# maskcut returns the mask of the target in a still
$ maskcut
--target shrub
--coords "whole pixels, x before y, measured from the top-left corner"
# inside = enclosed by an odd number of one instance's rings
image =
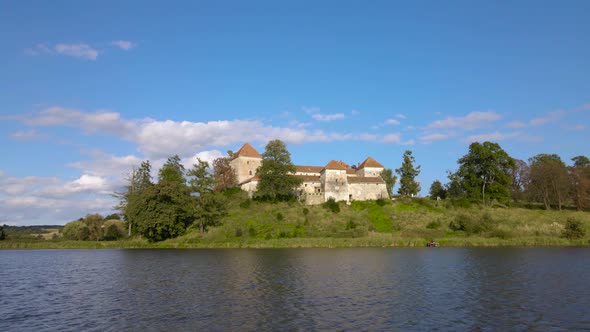
[[[577,239],[581,238],[585,236],[585,230],[583,229],[583,225],[581,221],[577,219],[573,218],[568,218],[566,222],[565,228],[562,234],[562,236],[568,239]]]
[[[256,237],[257,234],[257,230],[252,226],[250,226],[248,230],[248,233],[250,237]]]
[[[245,200],[239,204],[240,208],[242,208],[246,209],[250,207],[251,206],[251,202],[253,202],[249,199],[248,199],[246,200]]]
[[[309,213],[309,209],[307,208],[303,208],[303,211],[302,209],[304,216],[307,216]]]
[[[241,228],[237,228],[235,231],[235,236],[237,237],[241,237],[243,234],[243,232]]]
[[[278,212],[276,216],[277,221],[281,221],[285,218],[284,217],[281,212]]]
[[[451,230],[458,231],[463,231],[468,234],[479,234],[483,232],[488,231],[493,227],[493,220],[489,214],[490,213],[485,213],[480,220],[472,215],[462,213],[456,216],[454,220],[450,222],[449,227]]]
[[[357,225],[352,219],[348,221],[346,225],[346,230],[354,229],[358,226]]]
[[[84,241],[89,239],[89,230],[87,225],[82,221],[75,221],[68,223],[64,226],[63,231],[63,235],[65,239],[70,240]]]
[[[432,221],[426,225],[426,228],[429,229],[436,229],[440,228],[441,224],[439,221]]]
[[[383,206],[387,204],[387,201],[383,199],[379,198],[381,199],[377,199],[376,202],[376,204],[380,206]]]
[[[112,241],[120,239],[124,237],[125,237],[125,227],[122,221],[118,220],[109,220],[104,223],[104,232],[103,239],[108,241]]]
[[[339,213],[340,211],[340,207],[338,203],[333,199],[335,198],[329,198],[326,202],[321,205],[326,209],[331,211],[334,213]]]

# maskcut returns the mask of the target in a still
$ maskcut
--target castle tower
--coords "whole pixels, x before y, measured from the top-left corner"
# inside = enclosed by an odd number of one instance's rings
[[[238,151],[234,153],[232,160],[230,161],[230,165],[235,172],[237,179],[239,185],[246,181],[253,178],[255,176],[257,168],[261,165],[262,161],[262,155],[253,148],[249,143],[245,143]]]
[[[320,179],[322,184],[322,188],[324,192],[324,197],[326,201],[330,198],[334,198],[335,201],[349,201],[349,188],[347,178],[347,168],[342,164],[332,159],[320,173]]]
[[[374,159],[370,157],[367,157],[358,167],[356,172],[357,176],[364,177],[380,177],[380,173],[384,170],[384,166],[382,165]]]

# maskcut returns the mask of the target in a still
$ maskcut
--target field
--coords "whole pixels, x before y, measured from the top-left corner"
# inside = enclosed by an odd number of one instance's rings
[[[442,246],[590,246],[590,212],[560,211],[513,207],[485,208],[476,205],[468,206],[448,201],[434,201],[426,199],[411,199],[394,201],[354,202],[350,205],[340,203],[335,206],[306,206],[298,202],[265,203],[254,201],[241,196],[230,199],[229,212],[218,226],[212,227],[201,237],[196,227],[189,229],[185,235],[177,238],[151,244],[140,237],[118,241],[65,241],[56,238],[54,228],[41,235],[45,240],[33,238],[0,241],[0,248],[225,248],[310,247],[423,246],[430,240],[438,241]],[[565,231],[568,221],[578,224],[577,232],[573,235]]]

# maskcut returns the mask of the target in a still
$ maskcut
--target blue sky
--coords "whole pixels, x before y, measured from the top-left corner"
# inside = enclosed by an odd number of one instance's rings
[[[62,224],[91,212],[110,213],[115,203],[109,194],[121,187],[130,168],[148,158],[158,168],[169,155],[179,154],[189,166],[197,156],[209,160],[249,142],[262,152],[267,141],[278,137],[286,142],[296,165],[324,165],[334,158],[354,165],[370,155],[390,169],[399,168],[404,150],[411,149],[423,171],[418,178],[424,195],[434,180],[446,181],[446,170],[456,170],[456,160],[466,153],[471,141],[497,141],[511,156],[525,160],[538,153],[558,153],[567,164],[574,155],[589,155],[590,95],[590,2],[586,1],[370,1],[158,1],[3,1],[0,5],[0,193],[0,222],[14,225]]]

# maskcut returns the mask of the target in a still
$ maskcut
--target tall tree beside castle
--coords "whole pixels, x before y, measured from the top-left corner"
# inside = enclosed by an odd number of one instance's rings
[[[512,174],[516,166],[514,160],[496,143],[486,141],[482,143],[476,142],[470,144],[468,153],[458,160],[459,169],[456,173],[460,181],[463,190],[467,198],[476,199],[481,199],[483,204],[494,199],[501,201],[506,201],[510,199],[510,190],[512,186]]]
[[[219,192],[226,190],[226,189],[236,187],[238,183],[236,174],[232,168],[230,163],[233,156],[233,152],[228,151],[228,156],[215,159],[212,164],[214,177],[214,191]]]
[[[413,196],[417,194],[421,189],[420,185],[415,179],[420,173],[420,166],[414,167],[415,159],[410,150],[406,150],[403,156],[403,160],[402,164],[400,168],[396,169],[396,173],[400,176],[400,187],[398,190],[398,194],[405,196]]]
[[[393,189],[397,181],[397,176],[394,175],[392,169],[383,169],[383,170],[380,174],[381,178],[385,181],[386,185],[387,191],[390,197],[393,193]]]
[[[302,180],[293,175],[296,171],[296,167],[291,161],[290,154],[286,147],[285,143],[278,139],[270,141],[266,146],[265,151],[262,156],[262,161],[261,166],[257,169],[256,174],[260,179],[258,184],[256,196],[273,200],[280,200],[287,199],[292,195],[295,188],[301,184]]]

